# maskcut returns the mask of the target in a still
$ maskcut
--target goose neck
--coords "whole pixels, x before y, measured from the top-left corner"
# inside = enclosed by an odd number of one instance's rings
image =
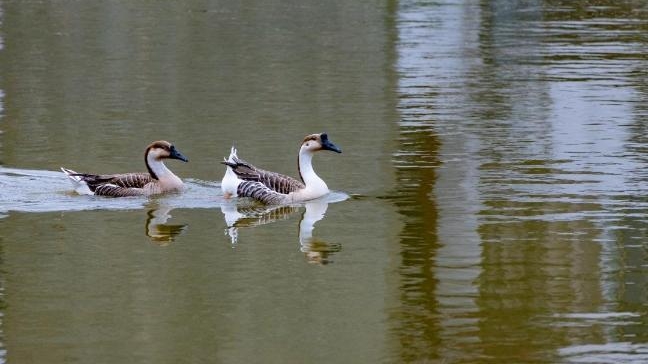
[[[305,185],[309,186],[315,184],[322,182],[321,178],[316,174],[312,166],[312,161],[313,153],[309,151],[305,150],[301,150],[299,154],[298,162],[299,172],[301,178]]]
[[[166,166],[161,159],[158,159],[151,155],[147,155],[145,161],[146,159],[146,165],[148,170],[153,179],[159,180],[174,174],[166,167]]]

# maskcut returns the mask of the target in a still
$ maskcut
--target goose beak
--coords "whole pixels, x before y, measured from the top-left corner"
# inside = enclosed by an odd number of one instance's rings
[[[171,145],[169,158],[172,159],[176,159],[180,160],[184,162],[188,162],[188,158],[187,158],[183,155],[177,150],[176,150],[174,146],[172,146]]]
[[[321,139],[322,149],[324,150],[328,150],[333,151],[337,153],[342,153],[342,150],[330,141],[326,133],[322,133],[320,137]]]

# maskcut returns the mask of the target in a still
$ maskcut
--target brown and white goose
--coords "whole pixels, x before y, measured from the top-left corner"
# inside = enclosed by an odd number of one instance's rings
[[[77,193],[81,194],[117,197],[151,195],[181,190],[183,186],[183,181],[167,168],[164,163],[164,159],[177,159],[185,162],[189,161],[172,144],[166,141],[155,141],[148,146],[145,153],[145,162],[149,173],[133,173],[100,175],[80,173],[61,167],[61,169],[71,180]]]
[[[315,152],[325,150],[341,153],[341,149],[329,141],[326,133],[307,135],[301,145],[298,157],[298,168],[301,181],[281,174],[260,169],[237,157],[237,150],[232,147],[229,158],[222,163],[226,165],[227,169],[222,181],[221,187],[226,198],[237,197],[250,197],[267,204],[284,204],[312,200],[327,194],[329,190],[326,184],[315,172],[312,166],[312,157]]]

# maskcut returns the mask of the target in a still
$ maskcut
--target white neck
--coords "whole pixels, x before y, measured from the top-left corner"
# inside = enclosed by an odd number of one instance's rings
[[[315,191],[320,192],[323,194],[328,192],[328,188],[326,184],[315,172],[312,166],[312,161],[313,153],[307,150],[301,149],[299,155],[299,169],[300,173],[305,185],[306,185],[306,189]]]
[[[153,172],[157,176],[158,180],[169,179],[175,179],[179,178],[169,170],[165,165],[161,159],[156,159],[153,155],[148,155],[146,161],[147,164]]]

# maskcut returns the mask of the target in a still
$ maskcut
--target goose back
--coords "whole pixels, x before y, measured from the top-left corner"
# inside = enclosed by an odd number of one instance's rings
[[[260,186],[255,186],[252,184],[241,183],[238,188],[239,191],[245,191],[246,193],[239,193],[240,196],[249,196],[247,192],[255,191],[255,194],[259,194],[263,191],[268,192],[275,192],[281,194],[288,194],[299,190],[305,188],[304,183],[291,177],[278,173],[265,170],[258,168],[247,162],[237,157],[232,157],[230,161],[224,161],[223,163],[229,166],[237,176],[241,180],[249,182],[257,182],[270,191],[266,191]]]
[[[133,196],[145,194],[143,188],[154,180],[150,174],[144,173],[131,173],[108,175],[99,175],[80,173],[74,173],[70,175],[80,178],[81,181],[85,182],[90,190],[96,195],[118,197]]]
[[[119,187],[130,188],[141,188],[154,180],[150,174],[146,173],[130,173],[107,175],[103,175],[83,174],[77,173],[74,175],[80,176],[88,185],[92,190],[103,184],[113,184]]]

